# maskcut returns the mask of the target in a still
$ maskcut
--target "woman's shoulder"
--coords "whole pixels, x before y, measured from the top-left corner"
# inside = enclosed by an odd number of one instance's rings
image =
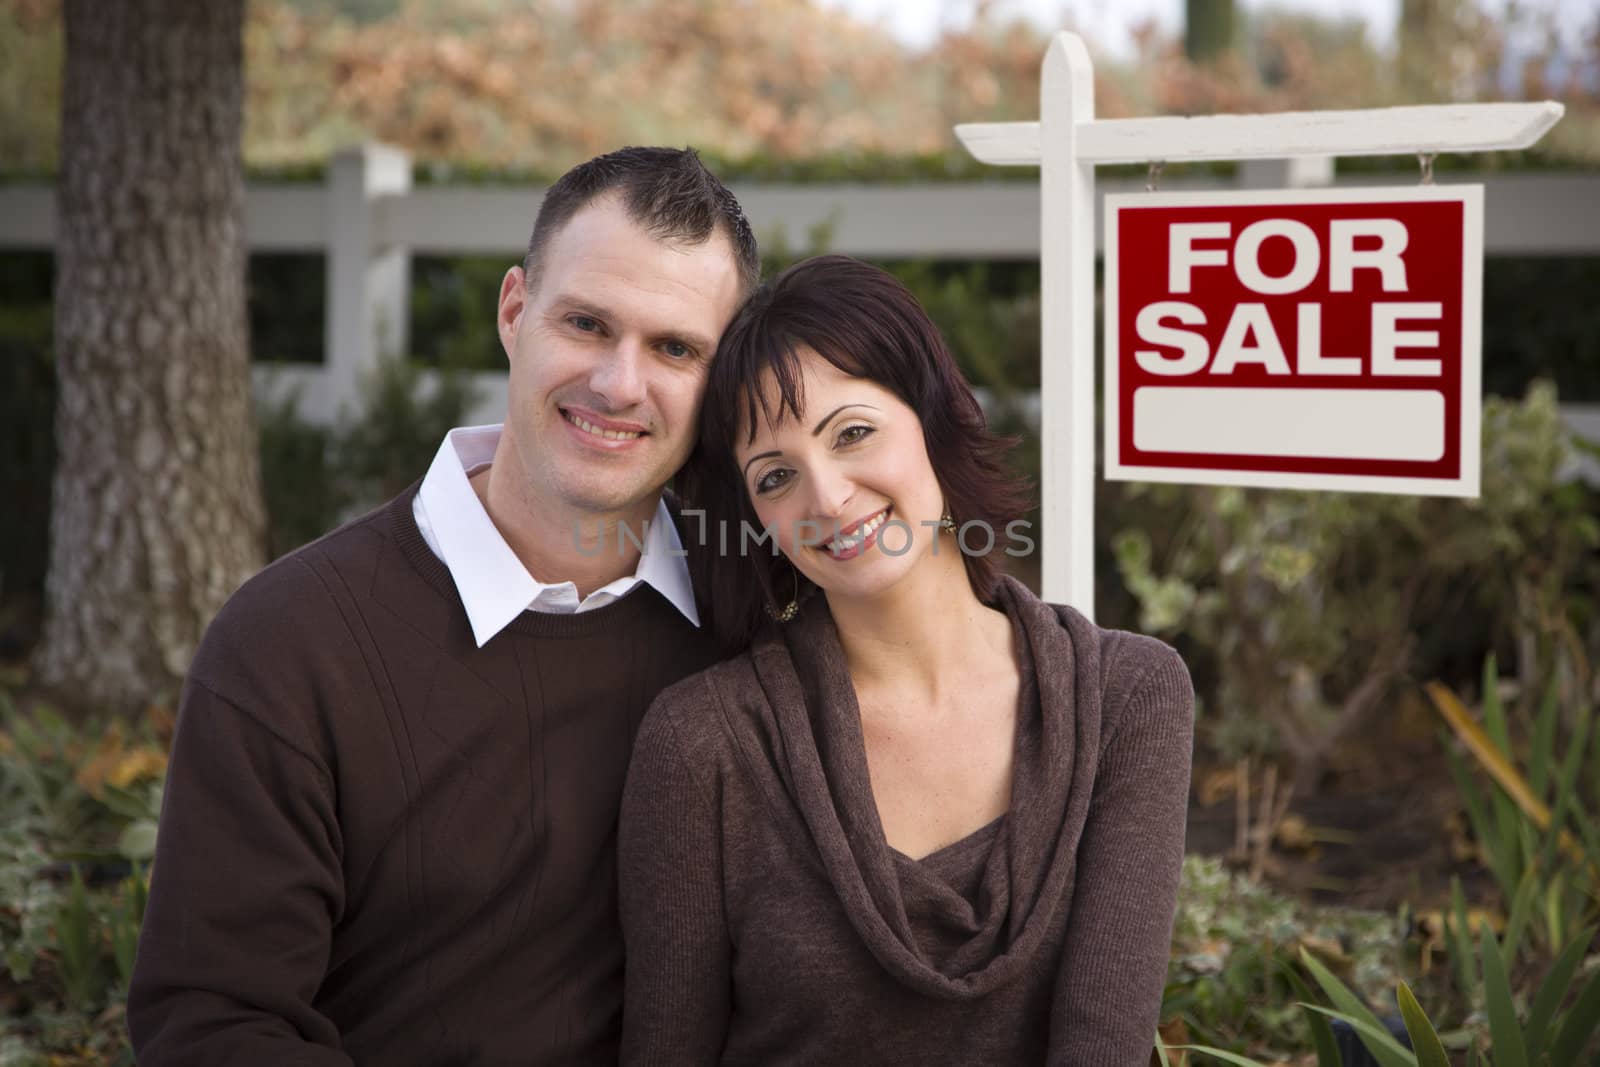
[[[1069,605],[1047,604],[1080,654],[1087,653],[1097,659],[1102,713],[1112,719],[1120,719],[1130,704],[1149,709],[1159,718],[1193,721],[1193,691],[1189,669],[1174,647],[1155,637],[1129,631],[1100,626]]]
[[[1100,637],[1102,685],[1109,688],[1119,684],[1134,690],[1163,677],[1180,674],[1187,681],[1188,673],[1186,665],[1175,648],[1160,639],[1136,632],[1100,627],[1096,627]]]
[[[650,712],[676,717],[687,716],[694,718],[709,704],[721,703],[744,696],[754,689],[759,689],[751,652],[746,650],[687,676],[662,690],[651,706]]]
[[[687,756],[706,753],[709,749],[730,749],[729,717],[761,694],[750,653],[746,651],[685,677],[661,691],[650,706],[641,725],[639,744],[652,742],[664,734],[670,734],[676,747]]]
[[[1039,600],[1023,587],[1022,592],[1044,609],[1052,612],[1080,655],[1087,654],[1098,659],[1103,683],[1131,674],[1137,676],[1164,669],[1181,668],[1187,673],[1180,656],[1172,646],[1154,637],[1134,632],[1101,626],[1070,605]]]

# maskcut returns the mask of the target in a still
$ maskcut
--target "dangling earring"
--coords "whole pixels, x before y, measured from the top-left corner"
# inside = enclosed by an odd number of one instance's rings
[[[951,514],[948,505],[946,505],[939,523],[939,530],[946,532],[954,533],[958,530],[956,524]]]
[[[765,605],[765,609],[770,618],[779,623],[788,623],[794,619],[798,611],[798,571],[792,568],[791,572],[794,580],[794,594],[790,601],[781,610],[775,608],[770,604]]]

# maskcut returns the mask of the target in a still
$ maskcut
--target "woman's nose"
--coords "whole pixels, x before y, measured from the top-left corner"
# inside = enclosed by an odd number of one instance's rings
[[[825,526],[825,533],[830,533],[833,527],[848,521],[850,517],[844,513],[854,489],[853,482],[847,477],[836,471],[825,469],[816,469],[811,472],[810,480],[811,496],[810,518]]]

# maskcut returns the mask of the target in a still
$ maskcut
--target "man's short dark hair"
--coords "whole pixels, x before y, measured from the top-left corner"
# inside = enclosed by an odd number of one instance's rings
[[[883,385],[919,415],[929,460],[955,524],[978,522],[997,532],[1023,516],[1032,500],[1031,486],[1008,471],[1006,457],[1017,441],[991,433],[981,407],[938,330],[916,298],[897,278],[875,266],[841,255],[825,255],[798,262],[751,296],[727,327],[709,371],[698,442],[680,476],[687,504],[704,510],[705,529],[761,528],[736,462],[736,448],[751,441],[759,422],[795,417],[803,403],[801,349],[810,349],[844,373]],[[811,586],[785,558],[760,551],[721,556],[719,532],[711,541],[719,550],[690,551],[690,571],[724,650],[733,653],[748,643],[762,623],[767,605],[781,605],[805,595]],[[1002,568],[995,553],[962,551],[971,588],[985,602],[993,598]],[[764,388],[769,372],[776,385],[775,395]]]
[[[731,244],[744,294],[754,289],[759,280],[760,264],[755,237],[736,198],[702,163],[694,150],[657,147],[628,147],[594,158],[569,170],[546,192],[535,223],[524,264],[526,284],[531,292],[538,284],[546,246],[578,212],[604,194],[618,196],[630,216],[658,240],[697,245],[709,240],[720,229]]]

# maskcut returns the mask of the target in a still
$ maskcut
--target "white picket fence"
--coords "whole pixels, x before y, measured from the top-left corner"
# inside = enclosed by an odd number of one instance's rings
[[[305,418],[328,422],[358,407],[362,383],[386,352],[405,351],[412,254],[504,254],[508,266],[521,258],[543,190],[510,186],[412,187],[410,158],[399,149],[371,143],[336,154],[321,184],[248,186],[244,205],[250,251],[320,253],[327,257],[324,363],[256,365],[256,389],[266,397],[297,388]],[[864,257],[1005,260],[1037,259],[1040,247],[1040,202],[1037,182],[910,184],[733,184],[759,238],[804,250],[814,227],[827,226],[830,250]],[[1442,181],[1479,181],[1486,186],[1486,255],[1600,255],[1600,172],[1441,175]],[[56,224],[53,186],[39,184],[0,184],[0,248],[53,248]],[[1245,162],[1234,179],[1166,177],[1162,190],[1331,184],[1334,172],[1326,159]],[[478,373],[476,421],[497,421],[504,413],[506,377],[502,372]],[[1564,414],[1579,434],[1600,441],[1600,404],[1564,405]],[[1414,174],[1339,177],[1341,186],[1415,181]],[[1099,182],[1102,193],[1134,192],[1146,187],[1141,179]],[[1585,475],[1600,481],[1600,465],[1590,465]],[[1594,299],[1594,294],[1572,293],[1571,299]]]

